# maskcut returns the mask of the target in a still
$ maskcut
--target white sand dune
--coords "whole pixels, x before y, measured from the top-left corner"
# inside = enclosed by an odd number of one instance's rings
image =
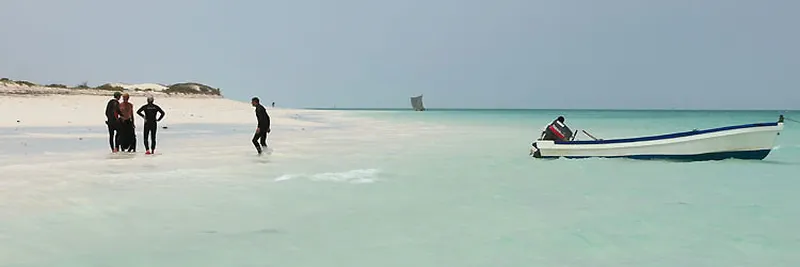
[[[23,95],[27,96],[38,95],[102,95],[109,96],[113,94],[113,91],[107,90],[103,90],[92,88],[87,89],[50,87],[38,85],[31,86],[13,82],[6,82],[0,81],[0,96],[7,95]],[[201,94],[191,94],[175,93],[169,94],[164,92],[168,87],[158,84],[151,83],[137,84],[132,84],[112,83],[107,85],[123,88],[126,92],[133,96],[144,96],[148,95],[165,96],[176,96],[186,98],[222,98],[222,96]],[[148,89],[153,91],[143,91]],[[136,91],[138,89],[142,91]]]
[[[137,89],[144,90],[150,90],[158,92],[161,91],[166,90],[168,87],[164,85],[160,84],[151,83],[135,84],[113,83],[110,84],[110,86],[119,87],[123,88],[126,90],[133,90]]]
[[[105,119],[104,112],[107,103],[114,91],[91,89],[59,88],[40,86],[33,86],[12,82],[0,82],[0,127],[52,127],[75,126],[104,126]],[[131,96],[130,100],[136,109],[145,104],[147,95],[155,96],[157,104],[165,110],[166,115],[161,125],[178,124],[256,124],[253,107],[247,102],[234,101],[215,95],[191,94],[169,94],[162,92],[167,86],[153,83],[132,84],[113,83],[109,85],[123,87]],[[320,126],[320,123],[301,119],[304,114],[319,113],[323,111],[268,108],[273,125],[281,125],[287,128]],[[135,116],[137,126],[144,122],[139,116]],[[149,92],[135,91],[149,89],[154,90]],[[337,112],[328,112],[329,116]]]
[[[109,91],[93,89],[56,88],[40,86],[29,86],[21,84],[1,82],[0,87],[0,127],[53,127],[76,126],[104,126],[105,118],[104,110],[113,93]],[[254,109],[249,102],[236,101],[213,95],[187,94],[167,94],[160,92],[147,92],[125,91],[131,95],[130,101],[136,110],[146,103],[146,96],[155,95],[156,103],[167,113],[160,125],[181,124],[256,124]],[[267,107],[273,124],[288,128],[322,126],[322,123],[303,119],[305,115],[319,114],[324,113],[329,116],[342,113],[331,111],[320,111],[293,109],[276,109]],[[125,85],[131,88],[137,88],[141,85],[157,91],[158,84]],[[137,114],[135,124],[142,125],[143,121]]]

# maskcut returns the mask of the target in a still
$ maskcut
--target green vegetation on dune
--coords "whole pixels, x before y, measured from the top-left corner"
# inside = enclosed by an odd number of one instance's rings
[[[66,88],[64,89],[68,88],[68,86],[61,84],[48,84],[50,85],[46,85],[45,87],[54,88]]]
[[[100,90],[111,91],[124,91],[126,90],[122,87],[117,86],[113,86],[109,84],[104,84],[102,85],[92,89]]]
[[[209,86],[197,83],[180,83],[174,84],[169,86],[164,92],[167,93],[177,93],[194,94],[217,95],[221,95],[221,90],[218,88],[213,88]]]

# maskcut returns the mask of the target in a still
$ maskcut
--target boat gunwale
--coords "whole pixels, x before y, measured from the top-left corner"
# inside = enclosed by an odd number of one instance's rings
[[[606,156],[537,156],[541,159],[560,159],[558,158],[575,159],[601,158],[618,159],[651,160],[662,160],[686,162],[697,161],[709,161],[729,159],[762,160],[768,156],[772,151],[772,149],[758,149],[754,150],[743,150],[716,152],[689,154],[636,154],[628,155]]]
[[[590,140],[568,141],[553,141],[555,145],[584,145],[607,144],[629,143],[651,141],[672,139],[717,132],[727,131],[740,129],[764,127],[773,127],[781,125],[783,122],[770,122],[766,123],[756,123],[735,125],[699,130],[694,130],[681,132],[637,137],[602,140]]]

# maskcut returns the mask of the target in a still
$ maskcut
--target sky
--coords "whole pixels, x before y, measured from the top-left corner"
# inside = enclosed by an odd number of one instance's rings
[[[680,0],[568,0],[554,1],[532,0],[335,0],[250,1],[166,0],[113,1],[109,0],[1,0],[0,13],[0,77],[50,83],[101,85],[108,82],[167,84],[194,81],[221,88],[226,97],[244,101],[254,96],[283,107],[350,108],[410,108],[409,97],[422,94],[427,108],[601,108],[624,109],[800,109],[800,37],[798,33],[800,1]]]

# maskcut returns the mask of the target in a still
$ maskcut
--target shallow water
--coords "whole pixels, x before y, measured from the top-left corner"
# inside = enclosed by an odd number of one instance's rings
[[[0,266],[797,266],[800,262],[800,235],[794,229],[800,222],[796,190],[800,185],[800,124],[787,123],[776,150],[764,161],[733,160],[685,163],[617,159],[537,160],[528,157],[529,144],[543,126],[561,113],[569,125],[605,138],[676,131],[776,120],[777,112],[468,111],[416,112],[394,111],[352,111],[348,121],[328,121],[321,117],[302,118],[331,124],[314,130],[274,127],[270,139],[272,154],[257,157],[250,142],[252,125],[176,125],[159,133],[159,155],[108,155],[104,129],[45,129],[0,129]]]

